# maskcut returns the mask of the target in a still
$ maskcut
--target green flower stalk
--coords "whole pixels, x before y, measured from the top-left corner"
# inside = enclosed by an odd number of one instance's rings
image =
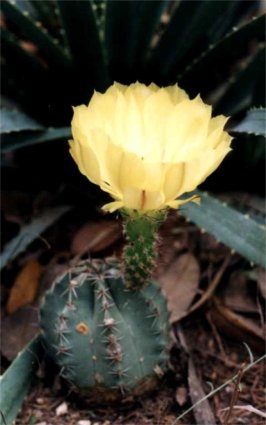
[[[158,237],[158,229],[163,222],[165,217],[165,212],[159,211],[153,214],[140,214],[136,211],[132,212],[122,212],[123,220],[124,233],[126,240],[126,244],[123,251],[123,255],[124,273],[127,287],[134,290],[139,289],[150,282],[157,263],[159,238]]]

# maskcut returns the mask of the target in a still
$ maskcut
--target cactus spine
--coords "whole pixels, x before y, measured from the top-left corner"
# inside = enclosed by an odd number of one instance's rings
[[[146,284],[140,291],[134,291],[127,289],[121,276],[118,264],[114,261],[93,260],[84,261],[61,277],[47,294],[41,309],[41,324],[45,344],[50,355],[61,368],[61,375],[79,389],[88,392],[93,389],[99,389],[106,392],[124,393],[130,391],[137,391],[146,383],[163,373],[167,369],[168,317],[165,300],[160,292],[160,288],[154,283]]]

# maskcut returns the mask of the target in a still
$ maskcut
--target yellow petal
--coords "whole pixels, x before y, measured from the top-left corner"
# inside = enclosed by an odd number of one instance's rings
[[[118,209],[122,208],[124,206],[123,202],[119,201],[115,201],[104,205],[102,208],[103,211],[109,212],[111,213],[117,210]]]
[[[169,202],[166,203],[166,204],[168,207],[177,209],[178,208],[181,206],[190,202],[193,202],[199,205],[200,203],[200,197],[198,195],[194,195],[186,199],[182,200],[176,200]]]

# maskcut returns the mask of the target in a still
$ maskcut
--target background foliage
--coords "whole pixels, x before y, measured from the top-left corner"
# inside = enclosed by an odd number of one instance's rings
[[[114,81],[129,84],[137,80],[146,83],[154,82],[160,85],[178,84],[192,96],[200,93],[204,100],[213,105],[214,114],[223,114],[232,116],[228,124],[229,129],[235,137],[233,151],[216,173],[203,184],[203,189],[219,192],[232,191],[245,191],[255,195],[264,195],[265,123],[265,78],[265,19],[259,1],[223,1],[215,2],[210,0],[182,1],[136,1],[48,0],[42,1],[20,0],[13,1],[5,0],[1,2],[2,84],[1,126],[2,140],[2,191],[27,191],[33,198],[41,191],[47,191],[53,203],[73,203],[80,205],[91,213],[95,212],[107,197],[80,175],[68,152],[67,139],[71,136],[69,127],[72,115],[72,106],[88,102],[94,90],[103,91]],[[235,249],[234,237],[224,240],[224,230],[220,230],[219,238]],[[197,212],[192,219],[203,227]],[[183,213],[191,216],[189,205]],[[254,261],[253,255],[246,254],[247,258]],[[219,207],[215,214],[219,222]],[[206,229],[212,232],[206,219]],[[234,219],[228,209],[229,220]]]

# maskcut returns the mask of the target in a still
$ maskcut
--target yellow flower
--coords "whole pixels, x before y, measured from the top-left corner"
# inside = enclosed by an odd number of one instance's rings
[[[182,194],[193,190],[209,176],[219,165],[230,149],[231,138],[223,129],[227,119],[224,115],[211,118],[212,107],[203,103],[199,95],[191,101],[185,92],[176,85],[160,88],[154,84],[147,86],[138,82],[127,86],[115,83],[103,94],[95,91],[88,106],[82,105],[74,108],[72,127],[73,139],[70,143],[70,152],[77,164],[81,173],[111,195],[115,201],[105,205],[103,209],[111,212],[119,208],[134,210],[145,213],[170,207],[175,208],[186,201],[178,199]]]

